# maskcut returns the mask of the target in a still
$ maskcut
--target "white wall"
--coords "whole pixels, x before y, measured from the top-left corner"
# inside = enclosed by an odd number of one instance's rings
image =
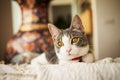
[[[100,58],[109,57],[115,57],[120,56],[120,3],[119,5],[120,1],[120,0],[93,0],[93,17],[94,21],[93,19],[94,23],[94,40],[95,48],[99,58],[102,59]]]
[[[6,44],[10,38],[11,36],[12,38],[12,19],[11,8],[11,4],[10,0],[0,0],[0,60],[3,60],[5,55],[5,52]]]
[[[12,20],[13,28],[13,32],[14,34],[18,32],[19,29],[22,22],[22,18],[21,11],[19,4],[15,1],[11,1],[12,9]]]

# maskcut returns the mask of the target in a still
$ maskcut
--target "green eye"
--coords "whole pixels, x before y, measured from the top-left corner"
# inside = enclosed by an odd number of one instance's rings
[[[62,46],[64,46],[64,43],[62,42],[58,42],[57,45],[61,47]]]
[[[79,38],[78,37],[74,37],[71,42],[73,44],[78,42]]]

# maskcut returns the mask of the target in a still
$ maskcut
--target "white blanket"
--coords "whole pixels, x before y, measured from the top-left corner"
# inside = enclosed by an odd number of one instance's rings
[[[0,64],[0,80],[120,80],[120,63],[117,63],[113,62],[115,63],[72,63],[52,65],[37,65],[39,66],[25,64],[21,65],[8,65]]]
[[[120,64],[118,63],[106,63],[108,64],[104,63],[100,64],[101,63],[71,63],[73,64],[57,65],[51,65],[39,66],[39,71],[38,71],[40,76],[40,80],[120,80]]]

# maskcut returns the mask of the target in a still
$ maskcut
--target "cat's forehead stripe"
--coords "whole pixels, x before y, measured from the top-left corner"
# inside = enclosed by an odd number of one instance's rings
[[[62,39],[65,35],[66,36],[71,38],[71,34],[70,31],[62,30],[61,34],[58,36],[58,40],[62,41]]]
[[[71,38],[75,37],[78,36],[76,37],[81,36],[81,33],[79,32],[69,30],[65,30],[64,32],[63,30],[63,37],[65,35]]]
[[[72,38],[73,32],[70,30],[65,30],[64,29],[63,34],[62,36],[66,36],[70,38]]]
[[[67,36],[65,34],[62,38],[62,40],[64,43],[65,44],[69,44],[70,40],[71,39]]]

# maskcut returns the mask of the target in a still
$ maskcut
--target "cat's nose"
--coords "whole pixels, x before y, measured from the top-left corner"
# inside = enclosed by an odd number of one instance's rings
[[[70,53],[72,49],[71,48],[67,48],[66,51],[66,52]]]

